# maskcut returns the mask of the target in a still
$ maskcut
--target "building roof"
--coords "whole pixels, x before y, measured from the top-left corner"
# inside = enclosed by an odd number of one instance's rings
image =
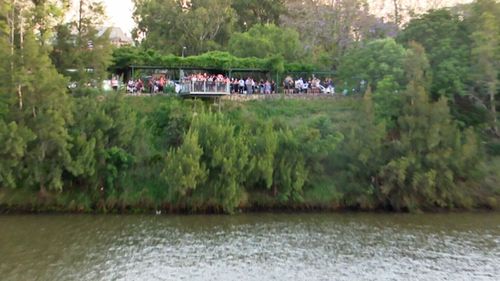
[[[103,27],[99,29],[99,36],[101,36],[105,31],[109,31],[109,38],[111,42],[118,42],[130,44],[133,44],[133,39],[123,32],[123,31],[120,27],[116,27],[112,26],[114,27]]]

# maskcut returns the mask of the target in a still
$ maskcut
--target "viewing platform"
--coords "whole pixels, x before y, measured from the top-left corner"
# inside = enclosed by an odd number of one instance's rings
[[[200,97],[201,98],[218,98],[232,95],[229,83],[215,81],[195,81],[185,80],[180,83],[181,88],[179,94],[181,97],[192,98]]]
[[[181,82],[180,87],[179,96],[186,98],[214,98],[218,100],[244,101],[276,99],[301,99],[305,100],[318,99],[324,99],[339,98],[343,96],[331,93],[294,93],[286,94],[282,93],[268,94],[257,93],[251,94],[245,94],[231,93],[231,86],[229,83],[213,81],[189,81],[188,80]]]

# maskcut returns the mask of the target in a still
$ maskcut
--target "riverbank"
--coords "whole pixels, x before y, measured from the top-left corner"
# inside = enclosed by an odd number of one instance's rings
[[[153,198],[139,198],[134,202],[132,198],[103,198],[95,201],[84,193],[78,193],[69,194],[65,193],[45,194],[43,198],[36,192],[30,193],[0,189],[0,214],[158,214],[167,215],[182,214],[187,215],[220,214],[227,214],[222,205],[211,205],[206,202],[187,202],[181,205],[174,205],[169,203],[157,204]],[[337,213],[351,212],[394,213],[420,212],[427,213],[472,212],[496,212],[500,211],[497,201],[500,197],[492,198],[469,208],[437,208],[421,210],[401,210],[385,209],[381,206],[369,208],[346,206],[332,198],[314,198],[309,194],[305,196],[305,202],[285,203],[268,194],[255,193],[246,195],[247,201],[241,203],[235,208],[234,213],[259,213],[263,212],[280,213],[328,213],[332,212]]]
[[[396,123],[390,123],[378,114],[369,94],[362,98],[295,100],[280,99],[241,102],[225,101],[215,109],[212,102],[164,97],[126,97],[111,94],[105,98],[90,96],[74,98],[74,122],[67,125],[66,134],[57,140],[65,145],[43,150],[54,142],[40,143],[22,131],[26,144],[8,135],[5,143],[21,143],[13,151],[27,151],[4,157],[6,170],[0,171],[6,185],[0,188],[0,208],[4,211],[102,213],[150,213],[160,209],[163,213],[227,213],[268,210],[286,210],[297,211],[318,210],[331,211],[346,210],[410,212],[452,210],[497,209],[500,201],[500,159],[493,149],[489,150],[482,144],[488,139],[469,128],[458,128],[447,111],[446,103],[427,103],[404,106]],[[427,120],[416,124],[407,123],[416,120]]]

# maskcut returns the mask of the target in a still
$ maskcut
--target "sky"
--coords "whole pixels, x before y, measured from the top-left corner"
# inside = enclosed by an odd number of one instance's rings
[[[132,15],[134,7],[132,0],[102,0],[106,7],[108,19],[107,21],[108,25],[120,27],[126,33],[130,35],[131,31],[135,25],[135,24],[132,18]]]

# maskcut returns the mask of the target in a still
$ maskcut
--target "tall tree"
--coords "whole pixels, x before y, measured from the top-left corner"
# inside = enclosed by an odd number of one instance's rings
[[[246,31],[256,24],[273,24],[278,25],[280,16],[282,14],[285,12],[285,0],[232,0],[232,6],[236,13],[238,17],[237,25],[238,25],[240,31]]]
[[[464,182],[471,180],[481,160],[478,148],[478,144],[474,131],[470,129],[462,134],[450,114],[446,99],[442,98],[437,102],[431,102],[424,86],[426,82],[425,74],[427,62],[421,48],[413,48],[412,52],[415,63],[407,67],[407,74],[411,79],[403,96],[403,105],[402,112],[398,120],[399,138],[392,143],[391,151],[389,155],[393,155],[392,160],[381,169],[379,176],[381,185],[379,191],[380,199],[389,207],[399,210],[415,210],[421,208],[444,208],[471,207],[470,190],[462,187]]]
[[[57,33],[53,51],[51,55],[53,61],[60,73],[68,74],[68,70],[76,70],[72,78],[85,84],[90,83],[100,86],[99,81],[106,78],[107,74],[107,69],[111,62],[112,47],[109,38],[109,34],[107,30],[99,29],[103,24],[106,16],[102,1],[94,0],[79,0],[77,3],[77,16],[67,23],[56,26]]]
[[[54,35],[53,30],[56,25],[61,24],[68,9],[70,7],[69,2],[71,0],[31,0],[34,6],[31,12],[32,24],[32,28],[34,29],[37,36],[42,45],[49,45],[50,41]]]
[[[306,51],[312,53],[315,60],[319,60],[330,68],[338,67],[338,63],[340,59],[349,49],[361,44],[365,40],[384,38],[388,35],[394,35],[395,28],[393,24],[388,24],[370,13],[367,1],[359,0],[354,1],[340,0],[329,1],[313,0],[290,0],[286,2],[287,12],[281,15],[281,26],[292,28],[298,31]]]
[[[7,31],[10,35],[10,47],[9,62],[1,67],[9,69],[7,73],[6,84],[1,87],[1,95],[7,95],[9,110],[5,117],[6,123],[15,122],[18,129],[9,125],[12,130],[19,133],[18,139],[24,139],[25,145],[20,140],[17,149],[25,146],[26,150],[23,155],[22,164],[16,172],[18,183],[28,187],[35,187],[43,193],[49,189],[62,190],[62,173],[71,159],[68,152],[69,142],[69,137],[66,126],[72,121],[72,103],[65,91],[66,81],[55,69],[48,58],[47,49],[43,47],[40,37],[36,37],[32,27],[37,25],[32,16],[36,7],[29,1],[13,1],[9,7],[10,18]],[[6,49],[1,47],[0,52],[5,53]]]
[[[221,114],[208,113],[194,117],[191,129],[199,132],[199,144],[203,151],[201,159],[207,170],[207,179],[198,190],[199,194],[206,195],[205,200],[209,202],[214,201],[220,206],[222,206],[225,212],[232,213],[241,202],[244,194],[243,185],[250,171],[249,166],[249,149],[243,134],[236,131],[236,127],[227,120],[225,116]]]
[[[18,186],[19,180],[19,175],[22,170],[23,160],[27,151],[27,144],[34,140],[35,136],[30,130],[23,126],[19,126],[14,121],[9,124],[5,124],[4,120],[0,119],[0,141],[3,145],[0,149],[0,187],[7,187],[14,188]]]
[[[25,39],[25,48],[21,51],[22,58],[22,66],[26,73],[22,78],[22,89],[24,97],[24,107],[15,113],[17,122],[26,126],[34,132],[36,140],[28,143],[28,152],[25,158],[25,180],[28,185],[37,185],[42,193],[48,189],[62,190],[62,172],[72,159],[68,151],[70,138],[66,127],[72,120],[72,103],[65,90],[67,80],[60,76],[52,65],[47,53],[43,51],[41,46],[37,43],[32,35],[28,34]]]
[[[454,95],[464,95],[466,92],[466,87],[469,75],[469,64],[470,42],[468,37],[466,23],[460,19],[459,15],[455,14],[448,10],[443,9],[429,12],[421,16],[410,21],[398,37],[398,41],[407,44],[414,41],[422,45],[427,52],[434,78],[432,82],[430,91],[433,98],[437,99],[442,96],[453,99]]]
[[[295,30],[287,28],[280,28],[272,24],[261,25],[259,24],[254,26],[247,32],[233,34],[229,42],[229,51],[234,55],[238,57],[255,57],[264,58],[278,55],[282,56],[288,61],[296,61],[304,58],[304,53],[299,39],[299,35]]]
[[[379,82],[385,79],[389,79],[398,85],[398,88],[402,88],[405,83],[404,70],[404,63],[406,56],[406,49],[391,38],[374,40],[361,47],[350,50],[342,59],[339,66],[339,77],[352,88],[358,88],[362,80],[372,85],[374,91],[377,91]]]
[[[220,49],[227,44],[234,25],[236,14],[234,10],[231,6],[231,0],[195,0],[191,1],[171,0],[135,0],[135,5],[134,18],[137,24],[134,34],[135,39],[143,38],[142,45],[146,48],[152,48],[165,53],[181,54],[185,46],[187,54],[199,54],[206,51]]]
[[[471,36],[473,41],[472,48],[472,76],[475,83],[476,90],[480,98],[487,101],[486,103],[490,110],[491,120],[490,125],[491,129],[496,136],[500,137],[500,132],[498,126],[498,116],[497,112],[498,102],[497,97],[500,91],[500,85],[499,80],[500,70],[500,3],[490,0],[480,0],[473,4],[473,16],[471,20],[474,26],[474,31]]]
[[[344,204],[349,207],[360,208],[374,208],[376,205],[376,192],[379,183],[378,176],[379,169],[385,162],[384,139],[386,138],[386,134],[384,122],[377,121],[375,117],[375,108],[370,87],[363,98],[362,104],[356,110],[353,117],[355,122],[348,125],[344,138],[337,149],[334,151],[333,164],[333,175],[344,195]]]
[[[204,167],[204,163],[200,162],[203,151],[198,142],[198,135],[196,131],[189,130],[185,135],[183,144],[179,147],[175,149],[171,149],[168,153],[164,169],[162,175],[165,179],[167,183],[168,192],[170,201],[175,202],[180,202],[197,188],[197,186],[202,185],[206,179],[207,172]]]

